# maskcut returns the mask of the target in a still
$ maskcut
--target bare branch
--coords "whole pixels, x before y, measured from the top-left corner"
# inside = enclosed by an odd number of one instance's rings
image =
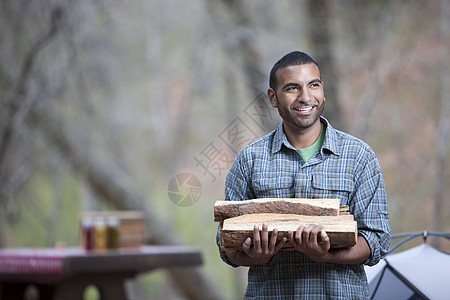
[[[26,116],[36,98],[28,97],[26,86],[31,76],[36,58],[40,53],[55,37],[59,31],[61,22],[63,15],[63,11],[59,6],[53,10],[48,31],[34,43],[24,60],[18,80],[16,85],[13,89],[11,94],[5,102],[4,107],[9,110],[8,114],[5,116],[9,119],[5,122],[4,131],[0,139],[0,170],[2,170],[2,165],[13,137],[16,128],[18,128]]]

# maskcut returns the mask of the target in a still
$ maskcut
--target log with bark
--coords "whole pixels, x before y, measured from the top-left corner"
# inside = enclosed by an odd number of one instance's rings
[[[314,199],[292,198],[264,198],[262,199],[257,199],[237,201],[216,201],[214,207],[214,218],[215,222],[220,222],[226,219],[243,215],[261,213],[271,213],[292,214],[316,216],[337,216],[346,208],[340,207],[340,199]]]
[[[352,246],[356,244],[357,234],[357,224],[352,215],[332,216],[308,216],[292,214],[279,214],[270,213],[266,214],[250,214],[226,219],[221,223],[220,234],[220,242],[222,250],[242,250],[242,245],[248,237],[252,238],[254,225],[258,224],[261,232],[263,222],[267,222],[269,233],[276,227],[278,231],[277,241],[279,242],[283,237],[287,237],[289,230],[294,232],[302,225],[308,225],[316,223],[324,226],[323,229],[326,232],[330,239],[331,248],[340,248]],[[292,249],[292,245],[288,241],[282,249],[286,250]]]

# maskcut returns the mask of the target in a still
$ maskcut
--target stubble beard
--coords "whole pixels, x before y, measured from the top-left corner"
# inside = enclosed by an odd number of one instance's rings
[[[279,114],[283,121],[283,122],[288,123],[300,129],[305,129],[309,128],[315,124],[322,114],[324,110],[325,106],[325,101],[319,106],[315,106],[314,108],[317,112],[312,115],[306,116],[304,117],[306,118],[299,118],[293,114],[290,110],[286,110],[278,105],[277,109]],[[277,100],[277,101],[279,105],[278,98]]]

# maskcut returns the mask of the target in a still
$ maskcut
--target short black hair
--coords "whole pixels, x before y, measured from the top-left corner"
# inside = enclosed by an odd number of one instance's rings
[[[277,62],[275,64],[271,70],[270,74],[269,83],[270,88],[276,91],[276,86],[277,84],[275,75],[278,69],[290,66],[298,65],[302,65],[312,63],[318,67],[320,73],[320,68],[317,62],[307,54],[303,52],[299,51],[294,51],[289,53],[284,56]]]

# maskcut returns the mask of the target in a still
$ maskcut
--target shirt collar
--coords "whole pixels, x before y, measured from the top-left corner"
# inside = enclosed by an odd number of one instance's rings
[[[281,122],[275,132],[272,147],[272,154],[274,154],[279,151],[280,151],[283,144],[287,147],[293,149],[294,149],[292,145],[289,142],[284,132],[283,126],[283,122]]]
[[[325,138],[321,149],[325,149],[336,155],[339,155],[338,138],[337,132],[331,125],[326,118],[320,116],[320,120],[326,127]],[[279,152],[283,144],[287,147],[291,149],[295,149],[289,142],[284,132],[283,125],[282,121],[275,132],[272,147],[272,154]]]
[[[334,154],[339,156],[339,140],[338,135],[336,129],[334,129],[326,118],[322,117],[321,118],[321,122],[326,126],[326,130],[325,137],[322,147],[322,151],[325,149],[329,151]]]

